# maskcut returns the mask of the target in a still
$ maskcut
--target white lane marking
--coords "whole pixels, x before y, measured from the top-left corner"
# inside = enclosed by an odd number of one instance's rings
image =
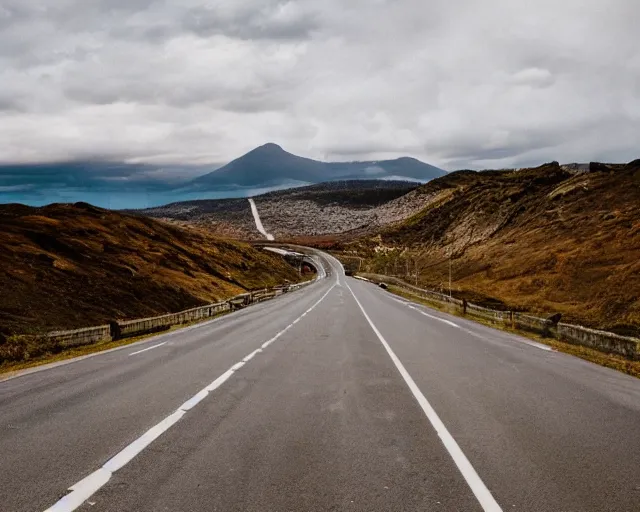
[[[218,388],[232,376],[234,372],[230,370],[229,370],[213,381],[210,385],[205,388],[206,389],[210,392],[211,392]]]
[[[396,299],[397,298],[390,297],[391,299],[416,311],[423,315],[449,324],[460,329],[466,333],[484,341],[495,342],[495,339],[490,339],[470,329],[460,326],[449,321],[427,313],[423,311],[409,302]],[[529,340],[519,337],[514,341],[548,352],[557,352],[554,348]]]
[[[109,460],[99,469],[78,482],[69,488],[70,493],[59,500],[44,512],[72,512],[82,505],[87,499],[107,483],[113,474],[127,464],[156,439],[180,420],[186,412],[192,409],[210,393],[219,387],[225,382],[239,369],[264,348],[276,340],[323,301],[326,296],[332,291],[336,284],[334,283],[323,296],[293,322],[278,333],[259,349],[255,350],[184,403],[175,411],[142,435]]]
[[[336,284],[342,288],[343,284],[340,280],[341,276],[345,277],[344,267],[340,261],[336,258],[326,253],[325,252],[325,256],[329,259],[332,260],[337,267],[338,267],[338,271],[336,277]]]
[[[168,342],[163,342],[156,345],[137,351],[129,354],[129,356],[137,355],[138,354],[154,349],[166,344]]]
[[[177,422],[184,416],[185,411],[181,410],[176,411],[151,428],[140,437],[130,444],[104,464],[103,468],[113,473],[124,467],[128,463],[145,448]]]
[[[459,325],[453,322],[434,315],[429,314],[419,309],[413,305],[409,302],[397,299],[393,297],[389,297],[393,300],[412,309],[425,316],[430,318],[447,324],[453,327],[457,328],[461,328]]]
[[[478,501],[485,512],[502,512],[501,508],[481,479],[453,437],[449,432],[435,411],[380,332],[370,318],[357,298],[350,286],[346,284],[364,316],[387,352],[437,433],[464,478]]]
[[[185,412],[191,409],[201,401],[209,394],[209,390],[205,386],[205,388],[192,397],[180,406],[179,410],[185,411]]]
[[[93,494],[108,482],[111,477],[112,473],[102,468],[96,471],[77,483],[68,489],[72,491],[44,512],[66,512],[74,510],[79,507]]]
[[[253,215],[257,230],[270,241],[274,241],[274,236],[266,232],[266,231],[262,223],[258,212],[257,207],[253,199],[249,198],[248,200],[250,204],[251,210]]]
[[[255,351],[251,353],[242,360],[245,363],[249,361],[256,355],[261,352],[262,352],[262,349],[256,349]]]
[[[52,363],[14,372],[0,375],[0,383],[33,374],[72,364],[87,359],[102,356],[114,352],[126,351],[138,346],[148,343],[153,340],[143,340],[131,344],[72,358],[67,359]],[[192,330],[201,329],[208,327],[215,323],[236,319],[240,316],[257,309],[257,306],[270,303],[257,303],[256,308],[242,309],[208,320],[186,327],[182,327],[177,330],[154,336],[153,339],[160,339],[171,338],[184,335],[184,333]]]
[[[529,341],[518,337],[515,341],[517,343],[521,343],[535,348],[541,350],[551,352],[556,352],[556,350],[551,347],[532,341]],[[475,332],[469,329],[463,328],[461,329],[468,334],[484,341],[494,342],[495,344],[496,338],[492,339]],[[511,340],[498,340],[504,343],[511,343]]]
[[[432,315],[420,310],[412,305],[408,305],[408,307],[427,317],[434,319],[447,324],[451,326],[456,328],[460,328],[460,326],[446,319],[445,319]]]

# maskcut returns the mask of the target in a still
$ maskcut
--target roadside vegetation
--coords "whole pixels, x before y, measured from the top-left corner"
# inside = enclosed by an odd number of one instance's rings
[[[461,171],[433,181],[416,190],[423,198],[423,208],[407,220],[386,227],[376,232],[349,240],[341,237],[299,238],[300,242],[330,250],[352,269],[398,277],[425,288],[448,292],[450,269],[453,295],[492,308],[531,312],[543,316],[561,312],[564,321],[636,337],[640,335],[640,160],[626,165],[591,164],[591,172],[580,172],[553,163],[532,169],[483,172]]]
[[[6,376],[10,377],[13,373],[30,368],[84,356],[133,344],[146,339],[200,323],[211,321],[213,317],[207,318],[184,324],[176,325],[161,333],[151,333],[114,340],[107,340],[77,347],[64,347],[58,341],[41,336],[10,336],[0,343],[0,376]],[[228,313],[222,313],[217,316],[222,316]]]
[[[38,208],[15,205],[0,205],[0,347],[12,335],[33,334],[105,324],[114,319],[140,318],[175,312],[219,301],[244,292],[302,280],[298,272],[279,257],[242,243],[219,238],[193,228],[186,229],[148,218],[132,216],[81,204],[61,204]],[[35,347],[26,347],[29,352],[36,353]],[[48,353],[51,348],[39,347]]]

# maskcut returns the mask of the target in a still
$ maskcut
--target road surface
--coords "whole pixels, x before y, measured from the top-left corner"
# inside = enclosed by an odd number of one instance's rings
[[[272,241],[274,240],[274,236],[267,232],[263,225],[258,212],[254,199],[250,198],[248,199],[252,213],[255,222],[256,228],[267,240]]]
[[[159,336],[118,350],[0,382],[0,510],[10,512],[55,510],[112,511],[493,511],[640,511],[640,380],[550,350],[525,339],[406,302],[373,285],[345,277],[337,261],[325,257],[327,277],[308,287],[204,324]]]

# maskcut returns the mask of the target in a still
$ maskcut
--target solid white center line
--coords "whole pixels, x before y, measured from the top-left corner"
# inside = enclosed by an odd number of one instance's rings
[[[79,507],[92,495],[107,483],[113,474],[127,464],[163,433],[165,432],[180,420],[186,412],[192,409],[204,399],[210,393],[219,387],[225,382],[238,370],[265,348],[276,340],[295,325],[300,319],[304,317],[323,301],[336,285],[335,282],[321,298],[295,320],[269,340],[259,349],[255,350],[185,402],[179,408],[126,447],[108,461],[100,468],[75,484],[68,489],[71,492],[59,500],[44,512],[71,512]],[[165,342],[130,354],[133,355],[162,346]]]
[[[154,349],[166,344],[168,342],[163,342],[156,345],[137,351],[129,354],[129,356],[137,355],[138,354]]]
[[[479,476],[457,443],[417,385],[366,312],[349,285],[345,283],[364,316],[387,352],[435,430],[478,501],[485,512],[502,512],[501,508]]]

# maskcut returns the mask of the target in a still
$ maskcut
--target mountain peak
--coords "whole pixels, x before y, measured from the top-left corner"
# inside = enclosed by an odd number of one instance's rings
[[[276,152],[285,152],[283,148],[277,144],[269,142],[265,144],[254,149],[253,151],[268,151],[273,153]]]
[[[254,187],[261,188],[294,182],[315,183],[338,180],[372,178],[372,166],[376,166],[375,176],[380,178],[389,177],[396,179],[408,178],[421,181],[425,181],[446,174],[442,170],[411,158],[373,162],[334,162],[326,163],[291,154],[275,143],[270,142],[256,148],[219,169],[193,180],[198,184],[213,189],[223,187]]]

